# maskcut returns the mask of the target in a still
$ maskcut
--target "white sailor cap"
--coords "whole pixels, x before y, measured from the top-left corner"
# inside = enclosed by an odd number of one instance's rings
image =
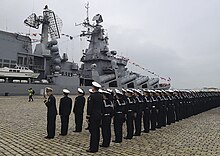
[[[83,89],[79,88],[78,87],[77,91],[82,94],[84,93]]]
[[[150,90],[151,93],[156,93],[155,90]]]
[[[154,90],[156,91],[154,92],[161,93],[161,90]]]
[[[135,92],[139,94],[142,94],[141,90],[137,89],[135,89]]]
[[[124,95],[123,94],[120,90],[116,89],[115,88],[115,93],[120,95]]]
[[[45,88],[46,92],[53,91],[53,89],[49,87],[47,87]]]
[[[129,93],[133,93],[134,92],[130,89],[125,90]]]
[[[122,88],[122,92],[126,92],[126,89]]]
[[[175,92],[172,90],[167,90],[167,92],[171,93]]]
[[[65,89],[63,89],[63,93],[69,94],[71,92],[69,90]]]
[[[93,91],[90,87],[89,92],[92,93],[93,93]]]
[[[108,89],[106,90],[110,93],[112,93],[113,90],[112,89]]]
[[[97,88],[101,88],[101,85],[98,83],[94,81],[93,83],[92,81],[92,85]]]
[[[103,90],[102,91],[103,94],[107,94],[110,95],[111,93],[107,91]]]
[[[103,93],[104,90],[100,89],[99,88],[98,92]]]

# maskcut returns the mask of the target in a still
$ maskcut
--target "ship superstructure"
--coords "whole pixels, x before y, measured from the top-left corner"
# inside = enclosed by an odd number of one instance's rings
[[[76,88],[80,86],[86,90],[91,86],[92,81],[97,81],[105,88],[140,88],[163,89],[168,89],[171,85],[163,85],[163,88],[159,84],[159,78],[151,78],[136,73],[127,69],[128,60],[122,57],[117,56],[117,52],[108,48],[108,37],[105,33],[105,30],[101,24],[104,20],[100,14],[95,15],[92,20],[93,24],[90,23],[88,15],[86,19],[82,24],[86,29],[86,31],[82,31],[80,37],[87,37],[89,44],[88,48],[84,50],[80,61],[83,63],[80,68],[76,63],[68,61],[68,56],[65,52],[62,57],[59,51],[57,39],[59,39],[61,35],[62,21],[55,13],[46,6],[45,7],[42,16],[37,16],[34,12],[23,22],[28,26],[37,29],[41,28],[41,38],[39,43],[35,47],[32,53],[32,41],[30,37],[15,33],[11,33],[3,31],[0,31],[0,68],[7,67],[7,69],[16,67],[16,65],[26,68],[39,76],[25,77],[20,78],[18,82],[27,82],[27,84],[18,83],[14,84],[12,77],[9,82],[7,77],[1,77],[2,81],[0,82],[1,90],[0,94],[8,93],[15,94],[26,94],[27,89],[30,87],[35,88],[36,94],[39,94],[43,88],[49,85],[54,88],[55,93],[61,93],[62,88],[67,88],[73,91],[72,93],[76,92]],[[18,78],[14,77],[14,81]]]

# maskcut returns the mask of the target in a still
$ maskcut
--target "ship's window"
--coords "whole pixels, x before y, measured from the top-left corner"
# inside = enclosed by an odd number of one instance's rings
[[[25,68],[25,70],[28,70],[28,68]]]
[[[62,72],[61,75],[64,76],[64,72]]]
[[[0,59],[0,62],[2,62],[2,59]]]
[[[9,70],[9,72],[12,72],[12,70]]]
[[[3,67],[9,67],[9,64],[3,64]]]
[[[20,71],[21,70],[17,70],[18,74]]]
[[[10,68],[15,68],[16,65],[12,65],[11,63]]]
[[[27,58],[24,58],[24,64],[26,67],[27,63]]]
[[[16,72],[16,70],[13,70],[13,72]]]
[[[29,64],[32,64],[33,63],[32,58],[29,58]]]
[[[9,63],[11,61],[7,60],[4,60],[5,63]]]
[[[73,73],[71,73],[71,78],[73,75]]]
[[[67,76],[67,72],[65,72],[65,76]]]
[[[16,61],[15,60],[11,60],[12,65],[13,64],[16,64]]]
[[[0,68],[2,68],[2,64],[0,64]]]
[[[22,57],[18,57],[18,65],[23,65],[23,58]]]

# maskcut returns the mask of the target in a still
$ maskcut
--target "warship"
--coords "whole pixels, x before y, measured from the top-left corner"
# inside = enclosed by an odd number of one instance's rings
[[[108,38],[105,34],[105,30],[101,24],[104,20],[100,14],[95,15],[92,19],[93,24],[90,22],[88,14],[88,5],[87,8],[87,17],[81,25],[86,29],[80,33],[80,37],[84,37],[88,39],[88,47],[84,50],[80,61],[82,62],[81,67],[76,63],[69,61],[67,53],[60,54],[57,41],[61,36],[62,20],[46,5],[41,16],[37,16],[34,12],[23,22],[28,26],[32,28],[39,29],[41,26],[41,39],[35,46],[34,50],[32,50],[32,46],[34,45],[30,36],[4,31],[0,31],[0,95],[26,95],[29,88],[33,88],[36,94],[43,94],[44,88],[49,86],[54,89],[55,94],[61,94],[63,88],[69,89],[72,93],[76,93],[78,87],[83,88],[86,92],[91,86],[93,81],[99,82],[103,88],[125,88],[134,88],[165,89],[170,89],[170,83],[166,83],[160,84],[160,80],[158,77],[152,78],[137,73],[133,71],[129,71],[127,67],[128,59],[118,56],[116,51],[108,49]]]

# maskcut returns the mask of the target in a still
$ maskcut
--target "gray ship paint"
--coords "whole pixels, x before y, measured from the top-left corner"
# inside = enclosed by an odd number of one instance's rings
[[[34,51],[32,53],[32,44],[30,38],[19,34],[0,31],[0,54],[1,52],[0,61],[0,67],[8,67],[13,68],[16,64],[27,67],[37,73],[41,73],[38,79],[30,79],[27,84],[23,83],[12,83],[13,78],[0,77],[3,79],[8,80],[4,83],[0,83],[0,95],[10,94],[11,95],[23,95],[27,94],[27,90],[31,87],[36,91],[36,94],[42,94],[44,88],[48,86],[52,87],[56,94],[61,94],[64,87],[72,91],[72,93],[76,93],[77,87],[83,87],[86,91],[91,85],[92,81],[97,81],[105,88],[138,88],[161,89],[168,89],[171,85],[160,86],[159,82],[159,78],[151,78],[138,74],[133,71],[129,71],[126,67],[128,60],[116,56],[117,52],[109,50],[108,45],[108,38],[105,34],[105,30],[101,24],[103,21],[102,16],[98,14],[92,18],[93,23],[91,25],[88,16],[82,25],[88,30],[82,32],[80,36],[88,38],[89,46],[83,53],[81,60],[83,63],[80,68],[76,63],[68,61],[68,57],[65,53],[61,58],[56,39],[59,39],[62,22],[54,13],[51,9],[50,11],[46,5],[43,12],[43,16],[37,16],[36,14],[32,14],[25,20],[25,24],[34,28],[39,28],[40,24],[42,26],[41,39],[40,43],[37,44]],[[48,81],[48,84],[41,83],[44,79]],[[48,42],[49,34],[52,39]]]

